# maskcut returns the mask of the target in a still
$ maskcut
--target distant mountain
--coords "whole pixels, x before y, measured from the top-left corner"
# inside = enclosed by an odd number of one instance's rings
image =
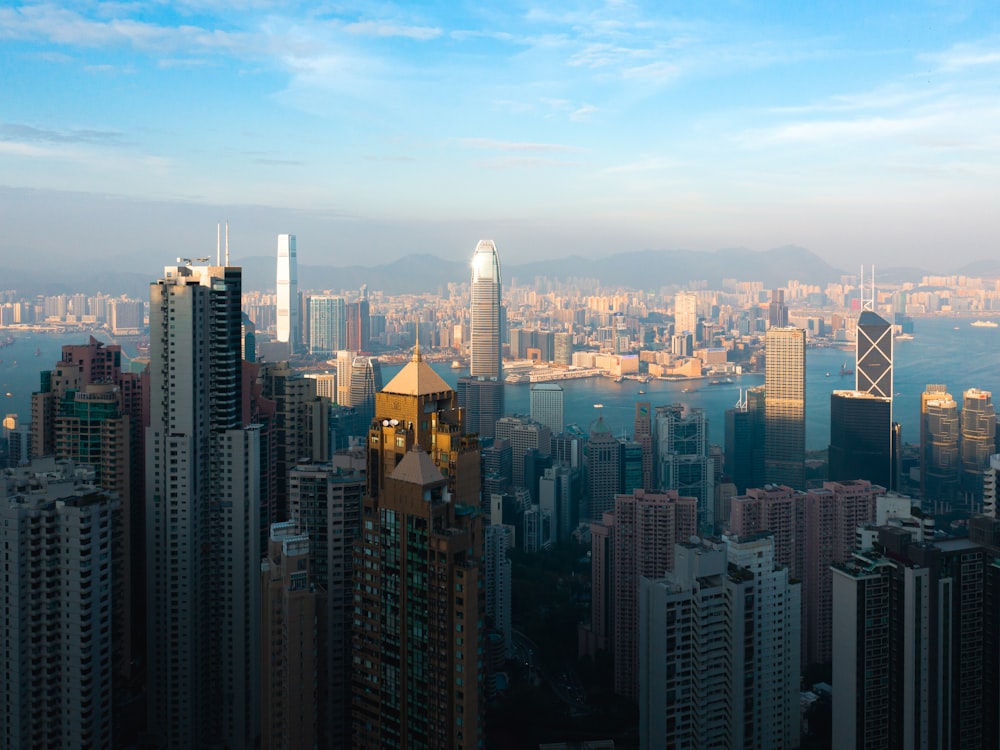
[[[646,250],[621,253],[597,260],[575,256],[517,264],[501,263],[505,282],[529,283],[538,276],[560,281],[591,278],[607,286],[654,290],[667,286],[682,286],[691,281],[705,281],[710,287],[719,288],[724,278],[762,281],[766,287],[784,286],[790,278],[806,283],[824,285],[846,274],[857,275],[858,269],[844,270],[833,267],[806,248],[787,246],[765,251],[731,248],[708,252],[681,250]],[[470,273],[468,262],[442,259],[428,254],[412,254],[392,262],[369,266],[300,265],[298,271],[300,289],[356,290],[363,284],[391,295],[443,291],[449,283],[467,283]],[[147,273],[132,271],[145,261],[124,257],[120,263],[53,268],[0,268],[3,288],[15,288],[24,295],[103,292],[114,295],[124,294],[141,299],[148,297],[148,285],[162,272],[162,264]],[[245,290],[274,291],[276,263],[274,256],[248,256],[235,260],[244,268],[243,285]],[[930,272],[916,267],[876,268],[876,283],[917,282]],[[957,274],[1000,278],[1000,260],[986,260],[964,266]]]
[[[525,283],[539,276],[562,281],[574,278],[597,279],[604,285],[648,289],[684,284],[692,280],[703,280],[717,288],[724,278],[763,281],[766,286],[783,285],[791,278],[810,284],[824,284],[845,274],[804,248],[787,246],[762,252],[739,248],[705,252],[678,250],[649,250],[617,254],[603,259],[588,259],[577,256],[519,264],[502,264],[503,277]],[[430,255],[411,255],[394,262],[371,267],[353,266],[346,267],[312,266],[299,265],[299,288],[320,289],[354,289],[362,284],[391,293],[415,293],[438,290],[449,283],[469,281],[468,263],[444,260]],[[274,289],[275,262],[273,258],[254,257],[241,259],[244,269],[244,289]]]

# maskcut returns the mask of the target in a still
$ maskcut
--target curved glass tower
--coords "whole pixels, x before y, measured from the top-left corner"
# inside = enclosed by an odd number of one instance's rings
[[[501,324],[501,280],[498,254],[494,241],[481,239],[475,250],[472,263],[472,284],[470,318],[470,376],[500,379],[502,375],[501,342],[500,328]]]

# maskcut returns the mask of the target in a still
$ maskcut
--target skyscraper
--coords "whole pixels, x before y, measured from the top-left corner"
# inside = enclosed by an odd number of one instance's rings
[[[890,489],[896,488],[895,434],[892,428],[891,409],[891,399],[858,390],[834,390],[831,395],[829,459],[828,478],[835,481],[863,479]]]
[[[501,301],[501,279],[499,259],[495,243],[490,240],[481,240],[475,249],[472,265],[470,320],[470,376],[497,379],[502,378]]]
[[[309,559],[310,543],[307,535],[299,534],[293,521],[271,524],[267,554],[261,562],[262,616],[262,643],[266,657],[262,669],[262,745],[272,750],[317,747],[318,710],[316,688],[320,674],[319,666],[322,590],[313,585]]]
[[[764,473],[766,483],[788,485],[797,489],[804,489],[805,482],[805,330],[791,327],[774,327],[767,330],[765,341],[765,442]]]
[[[62,747],[112,747],[112,662],[115,644],[112,630],[120,588],[115,581],[119,566],[115,540],[120,504],[114,494],[80,480],[80,475],[58,476],[54,460],[50,467],[8,494],[6,477],[0,477],[0,541],[5,551],[5,574],[0,582],[5,615],[4,636],[0,642],[0,746],[7,748]]]
[[[657,469],[661,487],[676,491],[685,496],[695,496],[698,501],[698,528],[714,529],[715,522],[714,505],[714,468],[709,449],[709,426],[705,411],[699,408],[685,409],[680,405],[655,407],[655,418],[657,441]]]
[[[276,341],[288,343],[290,352],[295,352],[301,339],[297,278],[296,237],[291,234],[282,234],[278,236],[277,255],[277,294]]]
[[[676,294],[674,303],[675,334],[691,333],[696,338],[698,318],[698,298],[695,292],[683,291]]]
[[[309,331],[310,335],[309,344],[309,350],[311,354],[330,354],[338,350],[346,349],[347,337],[346,308],[344,298],[325,295],[309,297]]]
[[[856,390],[885,398],[893,398],[893,352],[892,325],[872,310],[863,310],[858,319],[856,352],[857,356],[856,373]]]
[[[259,733],[260,533],[260,428],[242,426],[242,385],[240,352],[241,268],[186,265],[166,268],[162,279],[150,286],[150,424],[146,433],[148,729],[151,740],[163,748],[187,748],[211,742],[237,747],[253,746]]]
[[[667,747],[733,747],[794,748],[799,746],[800,726],[799,687],[800,587],[787,570],[776,563],[769,534],[745,538],[727,537],[722,541],[688,542],[675,544],[675,563],[665,578],[643,577],[638,593],[639,629],[636,666],[639,684],[639,747],[645,750]]]
[[[470,356],[469,377],[461,379],[458,385],[459,405],[466,409],[466,431],[485,438],[494,437],[495,421],[504,415],[504,400],[502,362],[502,336],[501,279],[498,253],[493,240],[482,240],[477,244],[472,261],[469,352]]]
[[[553,436],[562,433],[564,425],[563,408],[564,392],[562,387],[554,383],[540,383],[531,385],[530,396],[530,413],[531,419],[549,427]]]
[[[364,425],[369,425],[375,414],[375,401],[376,393],[380,391],[383,386],[380,361],[375,357],[364,355],[354,357],[351,365],[350,386],[350,398],[348,405],[357,410],[360,423]]]
[[[833,747],[930,747],[983,748],[996,746],[996,705],[987,696],[997,696],[995,588],[995,549],[984,548],[971,539],[917,541],[904,528],[880,528],[875,549],[855,553],[850,560],[833,568],[833,700]]]
[[[959,419],[957,403],[943,384],[928,384],[921,398],[921,481],[923,497],[934,500],[950,500],[957,490],[960,464],[959,445]]]
[[[961,430],[961,471],[960,484],[968,502],[975,504],[981,502],[983,491],[983,477],[989,466],[989,458],[995,451],[996,418],[991,392],[972,388],[964,392],[960,422]]]

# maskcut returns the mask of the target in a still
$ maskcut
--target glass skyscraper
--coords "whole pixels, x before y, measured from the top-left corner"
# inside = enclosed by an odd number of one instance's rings
[[[805,329],[789,327],[768,328],[765,343],[765,437],[764,478],[767,483],[784,485],[803,490],[805,482]]]

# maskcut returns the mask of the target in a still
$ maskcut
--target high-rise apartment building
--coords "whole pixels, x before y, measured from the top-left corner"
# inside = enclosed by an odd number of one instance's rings
[[[563,432],[564,422],[564,392],[562,387],[554,383],[539,383],[531,385],[530,396],[530,413],[531,419],[548,427],[553,435],[557,435]]]
[[[485,613],[492,628],[502,636],[506,658],[512,658],[513,654],[511,611],[512,580],[511,575],[511,561],[508,554],[514,547],[514,530],[508,526],[493,524],[485,527],[484,575],[485,583]]]
[[[116,549],[120,506],[117,496],[71,474],[58,476],[54,461],[48,471],[33,476],[28,468],[22,488],[0,476],[0,543],[5,551],[5,574],[0,581],[0,595],[6,615],[0,629],[0,746],[7,748],[83,748],[112,746],[113,661],[115,657],[114,618],[121,606],[121,588],[116,578],[122,562]]]
[[[290,353],[298,349],[301,339],[300,311],[298,295],[297,270],[296,237],[291,234],[280,234],[277,240],[277,259],[276,288],[277,294],[276,341],[288,344]]]
[[[541,455],[550,456],[552,432],[547,426],[521,417],[504,417],[497,422],[496,438],[508,441],[511,448],[512,474],[512,483],[514,487],[526,487],[531,491],[532,497],[536,497],[538,488],[533,485],[534,477],[526,469],[526,459],[531,450],[537,450]]]
[[[995,602],[990,602],[997,551],[968,538],[921,542],[903,528],[880,528],[875,549],[861,551],[833,570],[833,687],[833,747],[932,747],[983,748],[996,746],[996,706],[986,696],[997,696],[998,674],[993,668],[997,655]]]
[[[311,354],[324,354],[328,355],[347,348],[347,333],[346,308],[344,299],[340,297],[323,295],[309,297],[309,350]]]
[[[146,433],[146,567],[148,682],[148,730],[151,741],[164,748],[187,748],[211,742],[242,748],[254,744],[259,734],[260,530],[260,428],[242,425],[242,382],[240,352],[241,268],[189,266],[166,267],[163,278],[150,286],[150,424]]]
[[[697,341],[698,309],[698,297],[695,292],[683,291],[674,295],[674,316],[675,324],[674,329],[676,334],[691,333]]]
[[[679,496],[676,492],[652,493],[637,490],[629,495],[620,494],[615,497],[614,512],[604,515],[603,524],[610,529],[598,535],[608,538],[610,543],[606,549],[598,548],[598,553],[610,553],[611,560],[592,560],[594,572],[592,600],[600,603],[605,590],[610,597],[610,608],[600,608],[612,623],[597,625],[596,632],[611,633],[611,647],[614,663],[614,688],[616,693],[635,700],[638,693],[639,582],[642,577],[659,578],[674,567],[674,543],[688,539],[696,532],[696,498]],[[603,573],[610,574],[609,580],[604,580]]]
[[[469,377],[460,379],[458,386],[459,405],[466,410],[466,427],[468,432],[485,438],[494,437],[495,421],[504,415],[504,399],[502,361],[502,291],[499,258],[495,244],[489,240],[481,240],[475,249],[472,265],[469,348]]]
[[[483,743],[485,589],[483,583],[483,522],[480,513],[480,458],[478,440],[467,436],[455,393],[415,350],[413,359],[376,395],[376,412],[367,440],[367,485],[362,514],[362,538],[354,545],[352,748],[381,748],[389,745],[449,748],[476,747]]]
[[[470,506],[460,497],[450,497],[447,479],[428,453],[417,443],[383,476],[377,497],[366,496],[363,513],[365,527],[355,549],[354,569],[353,690],[353,748],[415,747],[456,748],[481,746],[484,739],[483,717],[485,697],[483,671],[485,603],[482,570],[483,536],[478,496]]]
[[[364,473],[322,464],[300,463],[289,471],[289,514],[297,532],[309,536],[309,579],[326,594],[320,608],[322,627],[319,638],[319,668],[317,680],[318,730],[319,745],[333,750],[350,747],[351,648],[353,612],[353,544],[361,535],[361,510],[366,484]]]
[[[640,579],[638,611],[639,746],[645,750],[667,747],[721,747],[798,748],[800,727],[799,688],[800,671],[799,642],[800,585],[774,559],[767,533],[746,538],[728,537],[718,541],[676,543],[675,566],[662,577]]]
[[[788,327],[772,327],[767,330],[765,341],[765,442],[764,468],[765,482],[772,484],[783,484],[800,489],[805,487],[805,333],[803,329]]]
[[[771,299],[768,306],[768,328],[783,328],[788,326],[788,308],[785,302],[784,289],[775,289],[771,291]]]
[[[308,536],[297,533],[295,521],[272,524],[269,535],[268,551],[260,566],[262,598],[261,639],[261,699],[262,747],[268,750],[292,750],[298,748],[318,747],[318,707],[316,697],[320,673],[320,627],[323,591],[315,586],[310,573],[310,546]]]

